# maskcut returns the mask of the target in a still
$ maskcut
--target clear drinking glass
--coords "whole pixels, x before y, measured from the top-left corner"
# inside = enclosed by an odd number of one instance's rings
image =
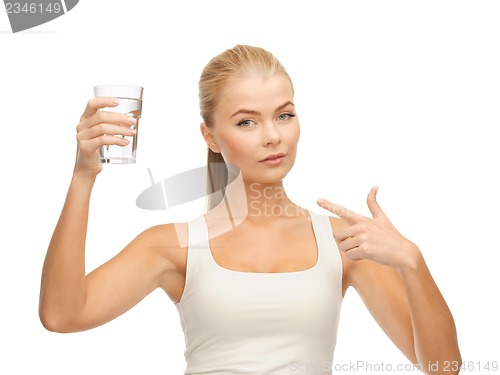
[[[105,145],[99,149],[99,159],[101,163],[120,164],[128,164],[136,162],[136,157],[138,134],[138,125],[142,112],[142,108],[143,88],[139,86],[121,85],[98,85],[94,87],[94,93],[95,97],[114,97],[119,99],[119,104],[115,107],[110,107],[102,108],[101,111],[106,111],[110,112],[123,113],[135,117],[137,121],[131,128],[137,130],[136,134],[132,136],[128,136],[116,135],[129,140],[130,142],[127,146]]]

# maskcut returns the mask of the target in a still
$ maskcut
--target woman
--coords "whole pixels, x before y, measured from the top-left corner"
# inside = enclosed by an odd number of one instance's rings
[[[330,372],[342,299],[348,287],[354,287],[377,322],[399,349],[425,373],[458,373],[461,360],[453,318],[430,273],[418,247],[398,232],[376,201],[376,187],[369,191],[367,203],[373,218],[364,217],[326,200],[318,200],[318,204],[341,218],[315,214],[296,205],[286,195],[282,181],[294,164],[300,132],[291,80],[283,67],[271,53],[257,47],[237,46],[213,58],[203,71],[199,85],[202,122],[200,129],[208,146],[209,192],[225,192],[216,199],[211,194],[208,212],[189,222],[154,226],[141,233],[115,257],[86,276],[84,252],[90,195],[95,180],[102,168],[97,159],[97,149],[104,145],[124,145],[124,139],[112,135],[129,135],[133,119],[121,114],[99,112],[100,108],[116,105],[115,98],[97,98],[90,100],[77,128],[78,151],[73,176],[63,210],[47,252],[42,279],[40,317],[45,328],[58,332],[71,332],[91,329],[111,320],[128,310],[156,288],[162,288],[178,308],[186,340],[186,374],[273,374]]]

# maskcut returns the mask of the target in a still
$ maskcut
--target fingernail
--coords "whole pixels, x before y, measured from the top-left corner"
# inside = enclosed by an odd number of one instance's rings
[[[324,204],[325,203],[324,199],[320,198],[318,198],[317,201],[318,204]]]
[[[113,99],[113,104],[118,105],[120,102],[120,100],[116,98]]]

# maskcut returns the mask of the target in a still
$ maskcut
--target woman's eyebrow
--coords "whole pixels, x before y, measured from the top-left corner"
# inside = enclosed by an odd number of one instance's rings
[[[261,115],[261,113],[257,111],[253,110],[245,109],[241,109],[237,111],[232,115],[231,114],[231,118],[235,116],[240,114],[244,114]],[[275,113],[276,112],[290,105],[294,106],[293,102],[289,101],[288,101],[283,104],[279,106],[275,109]]]

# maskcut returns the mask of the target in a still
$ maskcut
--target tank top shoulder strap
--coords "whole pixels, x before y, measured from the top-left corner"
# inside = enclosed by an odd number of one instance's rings
[[[316,236],[317,241],[325,245],[330,244],[333,237],[333,232],[331,226],[330,221],[328,216],[319,214],[311,211],[309,211],[312,223]]]
[[[332,274],[335,275],[336,281],[341,286],[342,272],[342,261],[338,247],[334,237],[330,221],[329,216],[316,213],[309,211],[315,234],[318,247],[322,249],[323,267],[327,267]]]
[[[201,215],[191,220],[187,223],[188,229],[188,248],[195,248],[200,246],[205,248],[208,244],[208,232],[204,217],[205,216]]]
[[[201,271],[202,267],[196,267],[196,264],[208,262],[210,253],[209,244],[209,238],[208,229],[203,214],[187,222],[188,233],[187,264],[187,273],[188,277],[191,277],[195,268],[199,268],[197,272]]]

